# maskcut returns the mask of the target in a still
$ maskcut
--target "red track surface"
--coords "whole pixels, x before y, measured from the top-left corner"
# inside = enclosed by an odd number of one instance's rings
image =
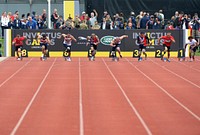
[[[117,62],[113,62],[108,58],[96,58],[96,61],[91,62],[86,58],[73,58],[73,62],[67,62],[60,58],[51,58],[43,62],[36,58],[28,58],[18,62],[14,58],[10,58],[0,64],[0,135],[66,135],[149,135],[153,134],[158,135],[200,135],[200,63],[199,58],[194,62],[178,62],[175,58],[169,63],[163,62],[158,59],[151,58],[146,61],[138,62],[132,58],[124,58]]]

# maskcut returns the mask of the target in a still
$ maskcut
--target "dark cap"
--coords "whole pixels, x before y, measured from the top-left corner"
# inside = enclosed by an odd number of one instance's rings
[[[140,34],[145,34],[145,32],[140,32]]]

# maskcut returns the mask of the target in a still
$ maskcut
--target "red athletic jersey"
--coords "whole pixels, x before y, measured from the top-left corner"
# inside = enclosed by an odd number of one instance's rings
[[[172,42],[173,39],[174,41],[174,37],[170,36],[169,37],[167,36],[163,36],[160,38],[164,40],[163,44],[165,44],[167,46],[171,46]]]
[[[100,41],[98,39],[97,37],[92,38],[92,36],[90,40],[91,44],[94,44]]]
[[[13,45],[18,46],[22,46],[23,45],[23,41],[25,38],[26,37],[21,37],[17,38],[17,37],[13,39],[13,41],[15,44]]]

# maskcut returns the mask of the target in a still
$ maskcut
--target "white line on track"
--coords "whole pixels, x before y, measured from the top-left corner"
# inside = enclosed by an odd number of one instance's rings
[[[157,83],[143,72],[138,68],[131,63],[128,59],[126,59],[132,67],[133,67],[138,71],[144,76],[148,79],[159,88],[173,100],[183,108],[195,118],[199,121],[200,121],[200,117],[194,113],[188,108],[179,101],[169,93],[166,91],[168,90],[166,90]]]
[[[21,116],[19,120],[13,129],[10,135],[15,135],[15,134],[17,131],[22,122],[30,109],[32,104],[33,104],[34,101],[39,92],[40,92],[41,88],[49,74],[53,67],[55,63],[57,58],[55,58],[52,64],[46,74],[39,86],[37,90],[30,101],[26,108]]]
[[[200,86],[196,84],[185,78],[172,71],[168,69],[164,66],[162,66],[156,62],[155,62],[151,60],[151,62],[152,62],[157,65],[161,67],[165,70],[169,72],[182,79],[189,83],[198,88],[200,88]]]
[[[83,115],[83,111],[82,96],[82,83],[81,68],[81,61],[79,57],[79,111],[80,125],[80,135],[84,135],[84,128]]]
[[[108,66],[103,58],[102,59],[106,67],[113,78],[120,89],[125,98],[134,112],[142,124],[146,131],[148,135],[152,135],[151,131],[150,130],[145,122],[137,110],[131,102],[127,95],[126,94],[124,90],[114,75]]]
[[[193,67],[189,66],[183,62],[177,62],[179,64],[184,65],[184,66],[194,70],[198,72],[200,72],[200,70],[196,69]],[[176,61],[172,58],[172,60],[176,62]]]
[[[0,84],[0,88],[11,79],[18,73],[26,66],[33,60],[31,59],[27,62],[20,68],[14,73],[4,81]]]

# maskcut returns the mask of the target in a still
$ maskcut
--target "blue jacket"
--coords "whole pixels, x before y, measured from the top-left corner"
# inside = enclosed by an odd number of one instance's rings
[[[26,25],[28,29],[36,29],[37,27],[37,22],[34,20],[31,21],[33,22],[28,21]]]

